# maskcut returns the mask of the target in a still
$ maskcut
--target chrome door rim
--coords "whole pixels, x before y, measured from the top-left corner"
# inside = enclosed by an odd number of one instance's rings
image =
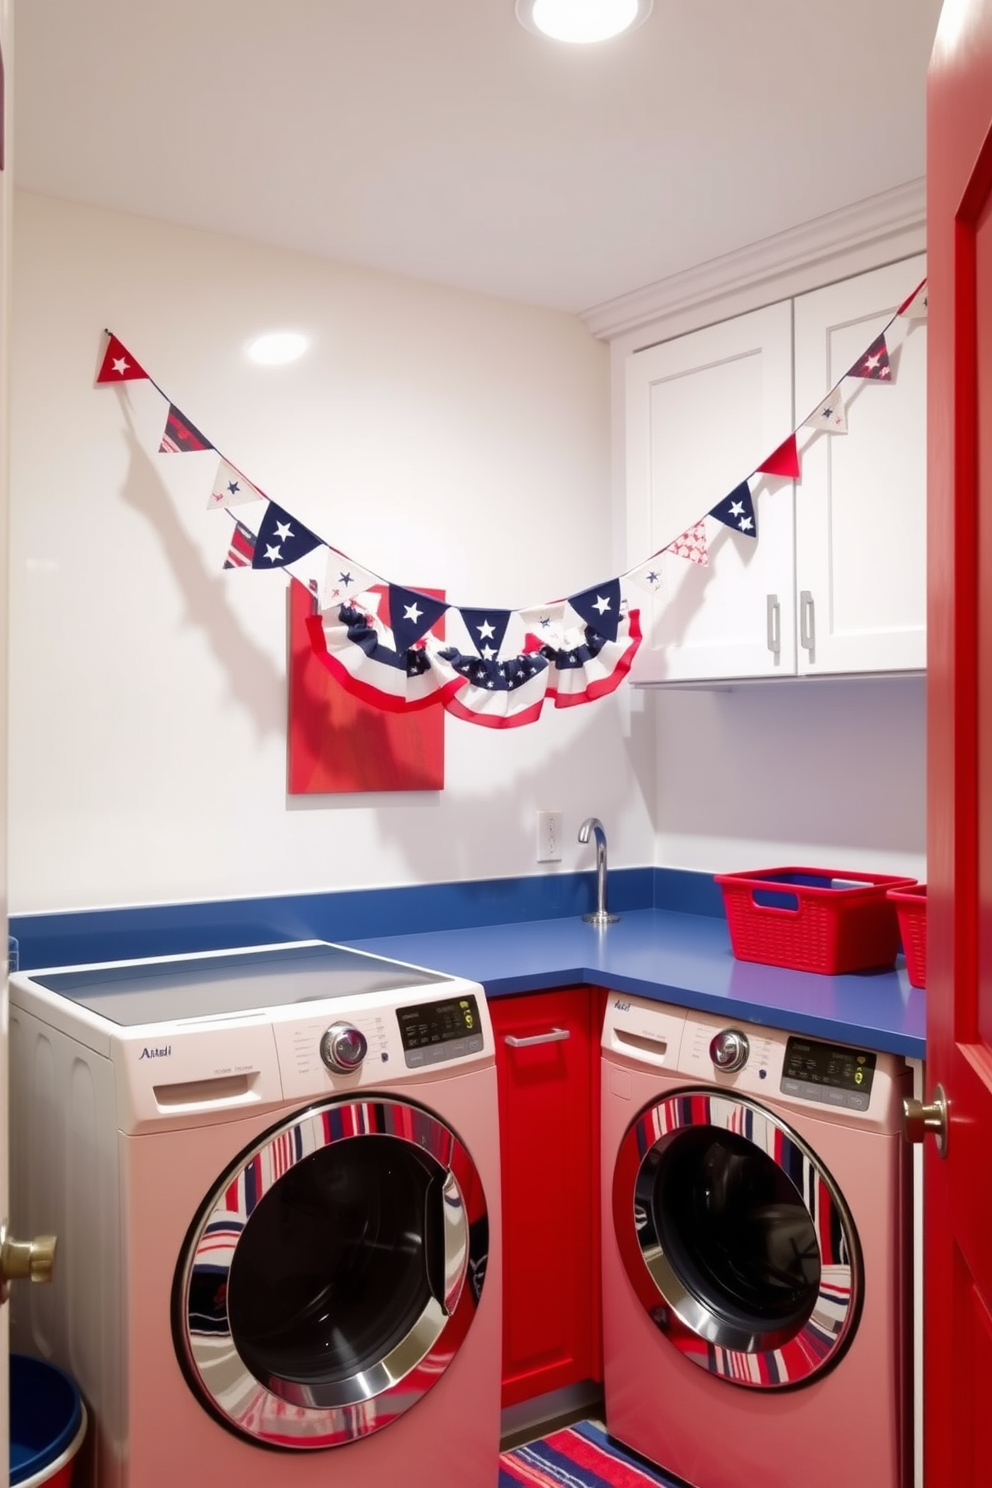
[[[315,1449],[340,1445],[378,1431],[408,1409],[436,1383],[456,1353],[474,1317],[484,1277],[488,1236],[487,1210],[477,1169],[461,1141],[439,1118],[423,1108],[402,1100],[370,1097],[327,1102],[285,1119],[242,1152],[216,1182],[188,1232],[175,1276],[172,1326],[183,1371],[201,1402],[235,1432],[271,1447]],[[192,1325],[190,1285],[197,1263],[208,1266],[225,1289],[241,1232],[261,1198],[299,1161],[339,1141],[385,1135],[413,1145],[419,1159],[433,1162],[442,1181],[444,1253],[442,1299],[431,1296],[406,1336],[374,1365],[342,1380],[316,1386],[285,1379],[259,1380],[242,1359],[229,1324],[214,1332],[197,1331]]]
[[[757,1102],[708,1087],[693,1087],[675,1091],[644,1109],[628,1128],[619,1147],[613,1182],[614,1228],[624,1268],[638,1298],[655,1325],[687,1359],[730,1382],[759,1389],[785,1389],[807,1384],[837,1363],[849,1345],[860,1317],[863,1288],[861,1251],[853,1219],[836,1182],[809,1146],[783,1121]],[[684,1282],[666,1255],[649,1205],[643,1202],[651,1166],[681,1132],[705,1126],[737,1134],[761,1150],[785,1173],[810,1218],[820,1250],[821,1278],[812,1311],[800,1327],[747,1333],[710,1308]]]

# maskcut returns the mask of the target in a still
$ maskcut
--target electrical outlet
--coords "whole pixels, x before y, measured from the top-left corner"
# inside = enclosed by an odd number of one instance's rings
[[[536,861],[541,862],[549,862],[560,861],[562,857],[561,845],[562,841],[562,815],[561,811],[539,810],[537,814],[537,848]]]

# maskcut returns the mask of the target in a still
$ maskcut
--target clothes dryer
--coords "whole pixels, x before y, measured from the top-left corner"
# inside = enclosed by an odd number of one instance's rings
[[[498,1116],[493,1040],[484,994],[475,983],[319,942],[19,974],[11,981],[12,1192],[21,1221],[60,1237],[54,1284],[16,1298],[15,1346],[55,1360],[76,1378],[90,1407],[94,1488],[161,1488],[235,1481],[243,1488],[379,1488],[399,1482],[410,1488],[495,1488],[500,1430],[500,1313]]]
[[[902,1103],[912,1080],[902,1058],[611,994],[603,1030],[604,1393],[607,1430],[620,1442],[697,1488],[834,1488],[842,1481],[906,1488],[911,1472],[908,1404],[910,1379],[909,1291],[910,1160],[902,1132]]]

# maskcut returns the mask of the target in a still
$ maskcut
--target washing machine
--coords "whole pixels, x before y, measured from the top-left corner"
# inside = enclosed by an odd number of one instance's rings
[[[912,1469],[909,1433],[911,1164],[902,1130],[902,1102],[912,1083],[904,1061],[895,1056],[612,993],[604,1021],[602,1082],[604,1385],[607,1430],[617,1440],[695,1488],[835,1488],[842,1482],[906,1488]]]
[[[54,1282],[15,1299],[14,1346],[65,1366],[83,1390],[93,1424],[81,1488],[173,1488],[228,1481],[242,1488],[379,1488],[496,1487],[499,1451],[501,1314],[497,1089],[491,1026],[482,988],[471,982],[318,941],[18,974],[10,988],[12,1205],[20,1224],[59,1236]]]

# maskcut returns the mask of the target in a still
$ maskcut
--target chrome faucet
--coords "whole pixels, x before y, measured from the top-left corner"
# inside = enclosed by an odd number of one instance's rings
[[[590,817],[583,822],[579,830],[578,839],[580,843],[588,843],[591,834],[595,838],[596,850],[596,866],[597,906],[595,911],[583,915],[583,921],[600,926],[616,922],[620,915],[609,913],[607,905],[607,847],[605,830],[598,818]]]

